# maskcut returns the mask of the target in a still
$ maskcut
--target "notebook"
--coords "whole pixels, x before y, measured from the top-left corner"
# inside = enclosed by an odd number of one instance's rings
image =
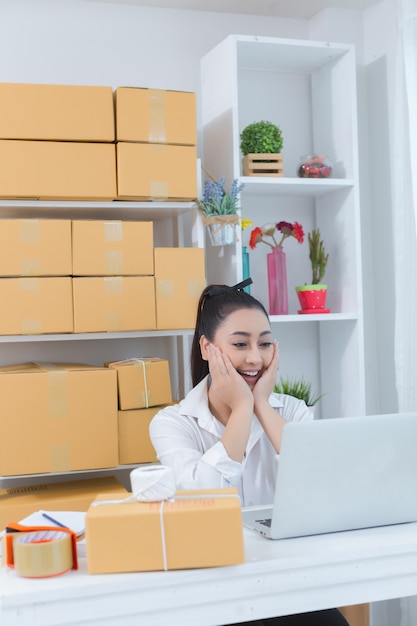
[[[417,412],[411,413],[378,415],[359,417],[325,419],[308,422],[289,422],[284,428],[273,506],[247,507],[242,509],[243,525],[252,529],[271,539],[280,539],[343,531],[417,521]]]

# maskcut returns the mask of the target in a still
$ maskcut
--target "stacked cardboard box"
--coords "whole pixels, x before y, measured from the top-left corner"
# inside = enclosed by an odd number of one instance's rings
[[[62,199],[113,200],[116,196],[115,138],[113,98],[112,87],[65,85],[0,83],[0,198],[47,199]]]
[[[0,328],[0,335],[63,333],[73,332],[73,319],[71,273],[71,220],[5,219],[0,222],[0,299],[1,303]]]
[[[181,201],[194,200],[197,195],[196,144],[196,97],[194,93],[129,87],[120,87],[115,90],[117,169],[118,198],[126,200],[164,200]]]
[[[120,361],[106,362],[105,366],[117,371],[118,405],[119,460],[121,464],[140,463],[151,463],[157,461],[157,457],[149,436],[149,424],[153,417],[162,407],[172,403],[172,395],[168,360],[152,357],[143,357]]]

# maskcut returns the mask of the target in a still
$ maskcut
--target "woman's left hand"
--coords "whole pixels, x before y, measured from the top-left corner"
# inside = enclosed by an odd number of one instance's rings
[[[255,385],[253,391],[255,406],[264,402],[268,402],[270,394],[273,392],[276,382],[277,372],[279,368],[279,354],[278,343],[275,339],[274,344],[274,350],[272,359],[268,367],[263,372],[261,376]]]

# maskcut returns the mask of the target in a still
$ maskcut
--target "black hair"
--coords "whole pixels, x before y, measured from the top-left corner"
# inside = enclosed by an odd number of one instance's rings
[[[208,362],[202,358],[200,346],[200,339],[203,335],[212,343],[217,329],[230,314],[238,310],[245,309],[259,309],[269,319],[268,313],[262,303],[251,295],[243,290],[243,287],[253,282],[249,279],[233,287],[225,285],[210,285],[205,288],[200,296],[198,306],[195,330],[192,343],[191,354],[191,373],[193,388],[209,373]]]

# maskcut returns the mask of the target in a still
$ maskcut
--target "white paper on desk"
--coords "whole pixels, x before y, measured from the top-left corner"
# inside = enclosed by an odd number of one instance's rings
[[[85,512],[63,511],[52,511],[40,510],[31,514],[25,518],[19,521],[20,524],[30,526],[49,526],[54,527],[54,523],[43,516],[43,512],[64,526],[75,532],[77,536],[84,534],[85,530],[85,520],[86,514]]]

